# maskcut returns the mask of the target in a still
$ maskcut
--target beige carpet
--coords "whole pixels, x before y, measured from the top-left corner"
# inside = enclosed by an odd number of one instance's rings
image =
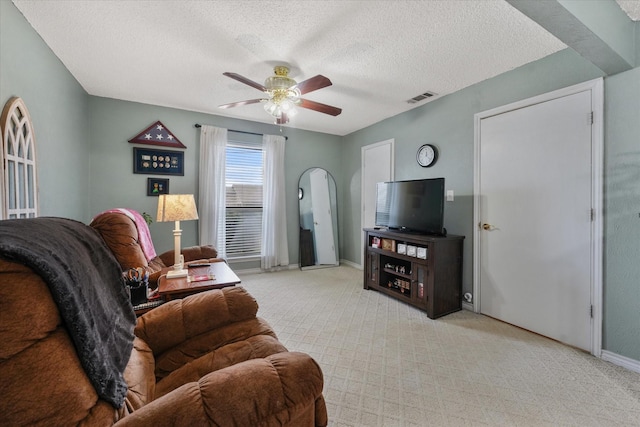
[[[239,275],[243,285],[260,303],[259,315],[269,322],[289,350],[307,352],[322,366],[325,383],[324,392],[332,426],[640,426],[640,374],[616,366],[575,349],[537,335],[469,311],[461,311],[436,320],[429,319],[425,313],[374,291],[362,289],[362,271],[349,267],[342,267],[305,271],[293,270],[271,273]]]

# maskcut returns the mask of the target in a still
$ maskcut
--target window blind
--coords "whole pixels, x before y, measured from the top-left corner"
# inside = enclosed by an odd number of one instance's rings
[[[226,252],[229,259],[260,256],[261,244],[263,184],[263,158],[262,143],[250,142],[229,141],[227,146],[225,183],[226,187]]]

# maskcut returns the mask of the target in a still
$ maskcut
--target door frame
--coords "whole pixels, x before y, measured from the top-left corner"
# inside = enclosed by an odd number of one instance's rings
[[[481,206],[480,183],[481,160],[480,156],[481,134],[480,124],[483,119],[577,93],[587,91],[591,92],[592,118],[591,151],[591,193],[593,217],[591,224],[591,281],[590,285],[591,299],[593,310],[591,322],[591,354],[601,358],[602,346],[603,245],[603,174],[604,160],[603,152],[604,86],[603,77],[592,80],[478,113],[474,114],[474,180],[473,247],[473,309],[477,314],[480,310],[480,252],[482,247],[481,240],[483,236],[481,232]]]

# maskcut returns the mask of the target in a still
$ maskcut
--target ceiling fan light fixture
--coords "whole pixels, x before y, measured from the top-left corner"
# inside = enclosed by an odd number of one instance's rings
[[[278,115],[277,112],[279,110],[279,106],[275,103],[274,103],[272,99],[268,99],[264,106],[264,110],[271,115],[275,116]]]
[[[267,89],[269,91],[286,90],[296,85],[298,83],[288,76],[289,68],[285,66],[275,66],[274,69],[274,75],[267,78],[264,85]]]
[[[296,116],[297,112],[294,104],[290,101],[286,100],[279,104],[274,103],[272,100],[268,100],[264,106],[265,111],[269,114],[274,117],[275,120],[274,123],[281,124],[288,123],[290,117]]]
[[[281,109],[285,112],[289,112],[289,111],[294,109],[295,108],[295,104],[289,99],[287,98],[283,100],[280,105]]]
[[[341,114],[342,109],[302,98],[303,95],[332,85],[331,81],[322,75],[318,75],[298,83],[288,76],[289,68],[282,65],[274,67],[274,75],[267,78],[264,85],[232,72],[225,72],[224,75],[261,91],[266,95],[264,98],[247,100],[219,106],[221,108],[227,108],[258,103],[264,103],[264,110],[275,118],[275,123],[280,125],[289,122],[289,118],[297,114],[297,107],[303,108],[334,116]]]
[[[294,116],[297,112],[295,107],[302,102],[300,90],[296,87],[297,82],[288,76],[289,69],[285,66],[277,66],[273,68],[275,75],[268,77],[265,81],[266,92],[269,97],[264,107],[265,111],[277,119],[281,119],[284,112],[286,119],[288,123],[288,118]]]

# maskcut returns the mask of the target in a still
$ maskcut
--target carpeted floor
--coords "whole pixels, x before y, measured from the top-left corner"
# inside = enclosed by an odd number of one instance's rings
[[[305,271],[291,270],[275,273],[239,274],[243,285],[257,300],[260,306],[259,315],[268,321],[289,350],[307,352],[322,366],[325,382],[324,391],[331,426],[565,426],[640,426],[640,374],[610,364],[581,351],[487,317],[464,310],[432,321],[425,313],[374,291],[362,289],[362,271],[347,266]]]

